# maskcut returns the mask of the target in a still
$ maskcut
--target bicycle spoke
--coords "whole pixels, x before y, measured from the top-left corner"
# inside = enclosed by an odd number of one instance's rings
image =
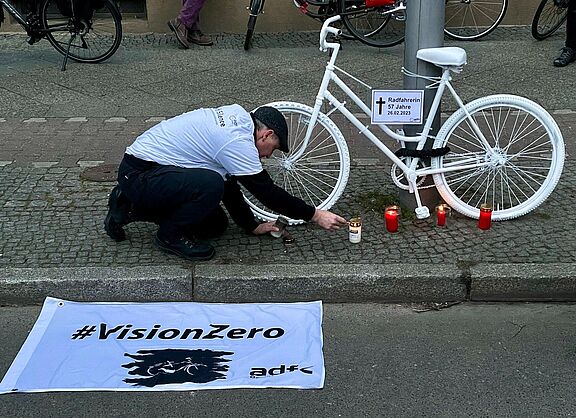
[[[541,107],[525,99],[507,95],[499,95],[478,99],[467,106],[470,117],[463,111],[451,118],[445,132],[446,140],[439,139],[434,146],[447,146],[452,150],[447,155],[432,160],[433,168],[444,167],[453,170],[434,176],[434,180],[443,198],[457,210],[469,216],[478,217],[478,207],[486,202],[494,207],[493,219],[499,220],[519,216],[537,207],[547,196],[557,183],[563,165],[564,150],[559,131],[553,120]],[[476,135],[477,130],[481,132],[491,148],[485,150]]]
[[[307,200],[310,202],[321,202],[329,193],[322,189],[318,183],[318,179],[313,176],[304,176],[302,172],[294,171],[289,173],[295,181],[302,186],[306,193]],[[320,191],[323,195],[321,198],[318,194],[314,190]],[[328,183],[320,182],[321,183],[331,187]],[[300,195],[304,198],[306,196]]]
[[[278,109],[283,113],[288,125],[290,153],[262,161],[264,166],[276,184],[280,185],[289,193],[320,209],[328,209],[340,195],[347,181],[349,166],[349,157],[347,147],[341,134],[332,122],[321,113],[310,130],[310,139],[305,139],[311,120],[312,108],[297,103],[287,102],[279,104]],[[271,220],[277,217],[275,213],[264,207],[249,192],[244,191],[245,198],[253,211],[260,219]]]
[[[46,31],[46,37],[59,53],[67,54],[74,61],[94,63],[102,61],[110,57],[119,47],[122,35],[121,18],[114,4],[109,0],[103,1],[102,7],[92,12],[90,16],[63,16],[56,4],[55,0],[47,0],[42,4],[41,17],[43,30]]]
[[[467,1],[459,0],[446,0],[446,11],[445,28],[447,33],[451,36],[457,39],[477,39],[491,32],[500,22],[503,19],[507,4],[506,0],[471,0]]]
[[[567,7],[556,6],[554,0],[548,0],[542,2],[539,6],[534,16],[532,24],[532,34],[534,38],[541,40],[550,36],[563,24],[567,17]]]
[[[377,47],[389,47],[400,43],[404,40],[405,26],[405,15],[403,10],[391,13],[392,6],[374,7],[367,7],[361,2],[351,2],[347,0],[339,0],[341,11],[343,11],[342,18],[344,24],[352,36],[366,44]]]

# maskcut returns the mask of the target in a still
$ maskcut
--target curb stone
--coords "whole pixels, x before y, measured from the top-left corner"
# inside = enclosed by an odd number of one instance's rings
[[[314,300],[319,299],[327,303],[348,302],[398,302],[464,300],[466,296],[466,286],[462,278],[462,271],[454,265],[447,264],[442,266],[430,264],[410,265],[357,265],[351,264],[343,265],[335,264],[325,265],[312,264],[308,265],[277,265],[255,266],[234,265],[216,266],[209,265],[196,267],[194,278],[194,296],[199,301],[245,302],[268,302]]]
[[[343,303],[375,302],[386,303],[411,302],[477,301],[576,301],[576,265],[569,263],[558,264],[480,264],[470,267],[453,264],[440,265],[434,264],[325,265],[321,264],[301,265],[197,265],[190,269],[176,266],[136,267],[5,268],[0,269],[0,304],[39,304],[48,296],[77,301],[136,301],[141,302],[188,301],[223,303],[278,302],[321,300],[327,303]]]
[[[475,301],[576,301],[576,264],[571,263],[553,264],[508,264],[490,265],[484,264],[471,267],[471,289],[470,300]]]
[[[0,268],[0,304],[21,304],[42,303],[47,296],[76,301],[139,301],[143,302],[164,301],[188,301],[192,299],[192,276],[191,271],[180,267],[168,266],[156,267],[93,267],[49,268]]]

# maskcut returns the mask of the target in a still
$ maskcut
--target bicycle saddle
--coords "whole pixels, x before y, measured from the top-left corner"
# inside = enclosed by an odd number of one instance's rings
[[[467,60],[466,50],[458,47],[440,47],[438,48],[427,48],[418,50],[416,57],[421,60],[431,63],[440,67],[460,67],[466,64]]]

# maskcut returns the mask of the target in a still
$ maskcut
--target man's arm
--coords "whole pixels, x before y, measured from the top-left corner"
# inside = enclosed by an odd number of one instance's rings
[[[236,179],[257,199],[265,206],[271,210],[293,219],[302,219],[306,221],[311,221],[315,213],[315,208],[302,200],[290,194],[280,187],[274,184],[267,171],[264,170],[257,174],[246,176],[237,176]]]
[[[258,227],[259,223],[254,218],[254,216],[249,206],[245,201],[235,177],[231,177],[226,180],[224,184],[224,192],[222,200],[227,210],[234,222],[246,231],[246,232],[251,233]]]
[[[240,181],[259,201],[272,210],[294,219],[301,219],[314,222],[324,229],[331,230],[336,230],[347,223],[345,219],[329,211],[317,209],[298,198],[291,195],[283,189],[275,185],[267,172],[264,170],[256,175],[244,176],[237,176],[226,181],[224,203],[234,221],[249,232],[260,234],[276,230],[271,223],[258,224],[255,220],[249,207],[245,201],[236,180]]]

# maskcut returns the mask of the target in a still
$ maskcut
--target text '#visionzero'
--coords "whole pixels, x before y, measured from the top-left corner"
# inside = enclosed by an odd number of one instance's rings
[[[150,340],[154,339],[167,340],[178,339],[182,340],[191,339],[195,340],[226,339],[234,340],[239,339],[252,339],[257,338],[272,339],[276,339],[281,337],[285,334],[285,330],[279,327],[262,328],[254,327],[249,329],[245,328],[233,328],[228,324],[209,324],[211,329],[195,328],[187,328],[183,329],[173,328],[163,328],[162,325],[157,324],[150,328],[136,328],[131,324],[125,324],[110,326],[105,323],[100,323],[98,327],[98,339],[103,340],[111,339],[124,340],[138,340],[143,339]],[[71,340],[80,340],[93,336],[97,330],[97,325],[86,325],[78,329],[71,335]]]

